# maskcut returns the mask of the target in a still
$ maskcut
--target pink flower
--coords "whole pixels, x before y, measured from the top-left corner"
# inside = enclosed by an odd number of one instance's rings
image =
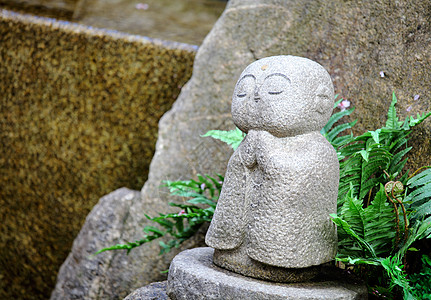
[[[344,100],[338,104],[338,108],[342,111],[346,110],[349,106],[350,108],[350,101],[348,100]]]
[[[139,10],[147,10],[149,7],[149,5],[145,3],[140,3],[136,4],[135,8]]]
[[[379,75],[380,73],[380,77],[383,77],[381,78],[385,77],[385,73],[382,71],[380,71]]]
[[[408,112],[410,112],[412,108],[412,106],[410,106],[405,110]]]
[[[178,216],[183,215],[187,214],[186,213],[184,209],[182,210],[178,213]]]

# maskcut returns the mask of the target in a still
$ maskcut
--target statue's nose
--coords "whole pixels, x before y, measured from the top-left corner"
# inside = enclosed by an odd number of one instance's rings
[[[256,85],[254,95],[254,99],[257,103],[260,99],[260,95],[259,92],[260,88],[261,87],[257,86]]]

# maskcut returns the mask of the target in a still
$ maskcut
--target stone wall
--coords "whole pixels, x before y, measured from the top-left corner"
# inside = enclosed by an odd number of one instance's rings
[[[88,213],[102,195],[122,186],[139,189],[146,180],[157,137],[157,124],[163,113],[169,109],[191,74],[196,48],[187,45],[165,42],[103,30],[98,30],[65,22],[17,14],[0,9],[0,183],[0,299],[47,299],[54,285],[57,271],[69,252],[73,239],[79,231]]]

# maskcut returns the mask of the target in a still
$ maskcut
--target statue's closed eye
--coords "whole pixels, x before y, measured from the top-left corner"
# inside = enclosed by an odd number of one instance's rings
[[[268,94],[273,95],[277,95],[282,93],[284,91],[268,91]]]
[[[264,83],[262,89],[270,95],[278,95],[284,92],[286,85],[290,84],[290,79],[285,75],[281,73],[272,73],[265,78]]]
[[[236,86],[236,96],[239,98],[243,98],[247,96],[248,94],[252,93],[254,85],[255,85],[255,76],[251,74],[247,74],[239,80]]]

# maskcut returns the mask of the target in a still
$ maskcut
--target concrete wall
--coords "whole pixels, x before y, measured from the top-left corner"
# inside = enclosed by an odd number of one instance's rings
[[[56,274],[87,214],[101,196],[123,186],[140,189],[146,179],[156,140],[158,119],[171,107],[182,86],[190,78],[196,49],[191,46],[160,41],[81,26],[66,22],[17,14],[0,9],[0,258],[0,299],[47,299],[54,285]]]

